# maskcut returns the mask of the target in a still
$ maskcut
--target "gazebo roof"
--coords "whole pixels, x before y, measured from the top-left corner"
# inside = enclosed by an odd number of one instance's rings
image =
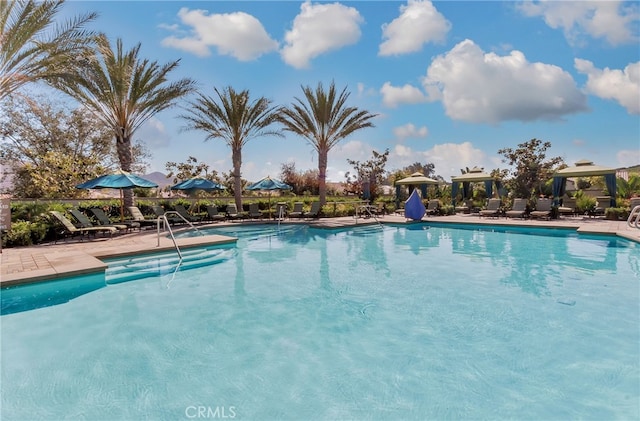
[[[591,161],[585,160],[581,160],[576,162],[574,167],[568,167],[558,171],[553,176],[568,177],[595,176],[611,174],[616,174],[616,169],[606,167],[602,166],[596,165]]]
[[[394,185],[436,185],[440,183],[436,180],[432,179],[425,176],[420,172],[416,172],[407,177],[402,179],[395,182]]]
[[[451,182],[475,182],[493,180],[494,178],[489,173],[483,172],[482,168],[475,167],[468,171],[470,172],[454,177],[452,177]]]

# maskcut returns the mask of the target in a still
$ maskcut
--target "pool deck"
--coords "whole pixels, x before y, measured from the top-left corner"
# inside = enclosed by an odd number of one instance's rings
[[[155,229],[114,236],[81,241],[75,240],[62,241],[29,247],[3,248],[0,257],[0,285],[4,287],[13,285],[51,280],[59,278],[102,271],[106,270],[106,265],[101,259],[120,256],[174,250],[173,240],[164,235],[159,237]],[[571,217],[552,220],[539,220],[503,218],[482,218],[475,214],[459,214],[448,216],[425,217],[422,221],[443,223],[541,227],[574,229],[581,233],[615,235],[640,243],[640,229],[629,227],[625,221],[611,221],[600,218],[578,217]],[[305,223],[314,227],[330,229],[377,223],[375,218],[340,217],[338,218],[325,218],[311,221],[287,220],[283,223]],[[177,243],[181,249],[185,248],[234,243],[236,238],[218,235],[209,235],[186,238],[178,238]],[[277,223],[272,221],[248,221],[244,222],[225,222],[197,225],[197,228],[228,225],[267,223]],[[377,219],[382,223],[408,223],[402,215],[386,215]]]

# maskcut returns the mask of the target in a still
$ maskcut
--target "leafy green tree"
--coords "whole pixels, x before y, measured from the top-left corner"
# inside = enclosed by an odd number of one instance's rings
[[[304,100],[296,97],[291,105],[280,109],[279,120],[285,127],[285,129],[302,137],[310,143],[318,153],[318,166],[319,200],[322,206],[326,203],[326,173],[329,151],[341,141],[355,132],[368,127],[375,127],[371,121],[377,115],[346,105],[350,94],[346,90],[346,86],[339,95],[333,82],[332,82],[327,92],[320,82],[314,92],[310,86],[302,87]]]
[[[363,162],[347,159],[348,164],[354,168],[355,174],[348,172],[345,175],[347,186],[347,191],[361,195],[364,193],[365,183],[369,183],[370,201],[373,202],[382,192],[380,187],[383,181],[386,170],[385,169],[389,153],[389,148],[382,153],[372,150],[372,158]]]
[[[114,145],[111,140],[109,131],[93,114],[82,108],[72,109],[67,104],[42,96],[33,99],[23,96],[18,100],[11,95],[0,101],[0,158],[13,175],[13,195],[17,197],[40,198],[70,198],[83,197],[87,191],[75,189],[75,185],[100,175],[116,166],[117,159]],[[145,158],[147,153],[141,145],[136,145],[132,151],[141,163]]]
[[[318,194],[318,181],[317,170],[296,171],[295,164],[294,162],[282,164],[281,168],[280,179],[284,182],[292,187],[292,192],[297,195],[307,194],[316,195]]]
[[[227,87],[222,90],[214,89],[216,98],[199,93],[196,100],[189,103],[190,107],[182,117],[188,122],[184,130],[200,130],[206,133],[206,140],[221,138],[232,150],[233,178],[233,191],[236,205],[238,209],[242,209],[242,193],[243,185],[241,176],[242,156],[242,150],[249,140],[257,137],[268,136],[282,136],[282,132],[270,128],[276,121],[276,108],[272,106],[272,101],[264,97],[259,98],[252,101],[248,90],[237,92],[231,87]]]
[[[627,180],[621,178],[617,178],[617,193],[621,198],[625,198],[629,199],[635,195],[640,195],[640,174],[630,174]]]
[[[509,172],[510,177],[505,180],[506,188],[517,197],[526,198],[530,198],[545,193],[545,185],[559,166],[564,164],[562,157],[555,157],[547,159],[546,152],[551,146],[550,142],[544,142],[535,138],[520,144],[516,149],[508,148],[500,149],[497,153],[503,156],[502,161],[510,165],[512,169]]]
[[[173,183],[178,183],[178,182],[198,177],[221,183],[221,181],[216,170],[211,170],[208,164],[202,162],[198,162],[197,157],[189,156],[186,162],[179,163],[171,162],[166,162],[167,178],[173,178]]]
[[[147,121],[158,113],[175,105],[177,100],[194,90],[195,82],[187,77],[171,83],[168,78],[170,73],[178,67],[179,59],[163,65],[139,57],[140,43],[125,53],[121,38],[116,41],[115,52],[105,34],[97,38],[94,54],[87,59],[72,78],[59,81],[55,86],[75,99],[81,104],[91,110],[104,125],[109,128],[115,140],[119,163],[122,170],[131,172],[134,165],[134,156],[132,150],[132,139],[136,131]],[[133,194],[131,190],[124,189],[124,206],[133,206]]]
[[[28,83],[41,80],[50,81],[69,77],[69,72],[77,64],[78,59],[86,56],[93,41],[93,32],[85,30],[85,26],[97,17],[97,13],[87,13],[66,21],[61,24],[55,22],[65,1],[3,0],[0,3],[0,99],[4,98]]]

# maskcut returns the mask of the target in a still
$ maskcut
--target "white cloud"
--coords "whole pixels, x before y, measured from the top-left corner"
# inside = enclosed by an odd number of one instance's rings
[[[640,114],[640,62],[631,63],[622,70],[605,68],[606,69],[599,69],[595,68],[592,62],[581,59],[574,59],[575,67],[579,72],[587,75],[586,91],[589,93],[604,99],[613,99],[626,108],[630,114]]]
[[[557,66],[548,64],[528,62],[522,52],[515,50],[507,56],[500,56],[494,53],[485,53],[472,40],[464,40],[447,53],[435,58],[427,70],[427,75],[423,79],[423,84],[430,100],[442,100],[447,115],[453,119],[477,123],[497,123],[508,120],[531,121],[543,119],[548,120],[556,120],[565,115],[587,110],[586,95],[579,90],[570,74]]]
[[[413,123],[409,123],[402,126],[395,127],[393,130],[395,137],[400,141],[409,138],[424,138],[428,136],[428,130],[426,126],[419,127],[418,129]]]
[[[460,169],[469,168],[476,166],[483,167],[489,171],[494,168],[495,160],[489,157],[481,150],[476,148],[469,142],[465,142],[458,144],[452,143],[438,144],[429,149],[421,150],[415,150],[405,145],[396,145],[390,153],[387,168],[391,170],[403,168],[416,162],[434,164],[435,174],[441,176],[448,182],[452,176],[460,175]]]
[[[638,27],[637,22],[640,16],[638,12],[637,2],[607,1],[553,1],[542,0],[534,2],[528,1],[519,4],[519,8],[526,16],[542,16],[549,27],[556,29],[562,29],[568,41],[576,44],[585,34],[594,38],[603,38],[612,45],[634,42],[638,41]]]
[[[135,141],[139,140],[149,148],[149,149],[153,154],[154,149],[166,147],[170,145],[170,138],[164,125],[160,120],[155,117],[151,117],[135,132],[134,137]]]
[[[380,92],[383,98],[383,103],[386,107],[395,108],[401,104],[413,104],[426,102],[427,98],[421,90],[408,84],[401,87],[396,87],[391,85],[390,82],[385,82],[380,90]]]
[[[216,47],[218,54],[231,56],[241,61],[255,60],[262,55],[278,49],[278,42],[270,38],[261,23],[253,16],[243,12],[238,12],[226,14],[214,14],[210,15],[204,10],[190,10],[186,8],[181,8],[178,15],[182,23],[191,27],[191,36],[180,37],[170,36],[162,40],[162,46],[171,47],[190,52],[199,56],[210,56],[210,47]]]
[[[436,9],[430,1],[414,0],[409,0],[407,4],[400,7],[401,15],[390,23],[382,25],[382,33],[384,41],[379,46],[379,56],[397,55],[416,52],[420,51],[423,45],[429,42],[443,42],[451,26],[450,22],[445,19]]]
[[[296,68],[309,68],[310,60],[329,51],[336,50],[345,46],[354,44],[360,39],[361,33],[359,25],[363,22],[363,18],[355,8],[345,6],[338,3],[328,4],[317,4],[313,5],[308,1],[301,4],[301,11],[294,20],[292,28],[284,34],[286,44],[281,50],[282,59],[288,64]]]

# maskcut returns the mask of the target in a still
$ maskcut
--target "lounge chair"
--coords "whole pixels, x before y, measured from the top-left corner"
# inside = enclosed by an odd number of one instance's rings
[[[87,216],[82,212],[78,209],[71,209],[69,211],[72,215],[79,223],[81,228],[91,228],[96,227]],[[125,231],[129,228],[124,224],[109,224],[104,227],[111,227],[118,231]]]
[[[498,218],[501,213],[501,199],[497,198],[492,198],[488,200],[487,209],[480,210],[479,215],[481,217],[485,216],[488,217],[494,217]]]
[[[386,213],[386,204],[383,202],[378,202],[373,212],[375,215],[383,217]]]
[[[86,227],[77,227],[66,217],[62,213],[58,211],[49,211],[50,214],[54,216],[63,227],[64,229],[63,234],[68,235],[72,237],[78,235],[83,236],[90,233],[102,233],[104,234],[109,233],[110,237],[118,229],[114,227],[104,227],[100,226]]]
[[[309,219],[314,219],[319,218],[321,210],[320,202],[318,201],[314,201],[316,202],[312,202],[311,206],[310,211],[303,214],[304,218]]]
[[[540,218],[551,219],[552,205],[552,200],[547,198],[541,198],[537,200],[535,209],[528,214],[532,218]]]
[[[219,213],[218,209],[216,205],[208,205],[206,206],[207,212],[207,219],[216,222],[220,221],[224,221],[226,219],[225,215]]]
[[[155,226],[158,222],[158,218],[146,218],[137,206],[133,206],[126,208],[131,215],[134,221],[140,224],[140,226]]]
[[[561,215],[576,215],[577,213],[576,206],[577,208],[576,198],[569,197],[562,199],[562,204],[558,209],[558,213]]]
[[[439,215],[440,211],[440,201],[437,199],[431,199],[433,200],[429,200],[425,211],[426,216],[433,215]]]
[[[304,213],[303,208],[303,203],[301,202],[295,202],[293,206],[293,210],[288,215],[290,219],[293,218],[299,218],[303,217]]]
[[[473,206],[473,204],[472,200],[468,199],[459,205],[455,207],[455,211],[456,213],[461,212],[465,214],[466,214],[470,213]]]
[[[184,206],[179,204],[176,204],[173,206],[175,211],[186,220],[189,222],[201,222],[202,218],[192,215],[188,212],[188,211]]]
[[[523,198],[515,198],[511,209],[505,212],[505,216],[508,218],[525,218],[527,209],[528,200]]]
[[[129,231],[130,230],[135,228],[140,229],[141,223],[134,221],[123,221],[119,223],[112,223],[108,216],[103,209],[99,208],[92,208],[90,210],[99,222],[101,226],[112,226],[125,225]]]
[[[611,207],[611,197],[609,196],[603,196],[599,197],[596,197],[596,206],[593,212],[594,215],[600,215],[604,216],[606,213],[606,209]]]
[[[235,204],[228,204],[226,208],[226,214],[228,219],[233,220],[239,220],[244,219],[245,215],[244,213],[239,212]]]
[[[249,206],[249,210],[248,217],[251,219],[262,219],[264,214],[260,211],[258,203],[250,203]]]
[[[177,216],[173,216],[170,214],[166,216],[165,216],[165,212],[166,212],[163,207],[158,205],[155,205],[151,208],[158,219],[166,218],[169,223],[178,224],[183,224],[185,223],[183,219]]]

